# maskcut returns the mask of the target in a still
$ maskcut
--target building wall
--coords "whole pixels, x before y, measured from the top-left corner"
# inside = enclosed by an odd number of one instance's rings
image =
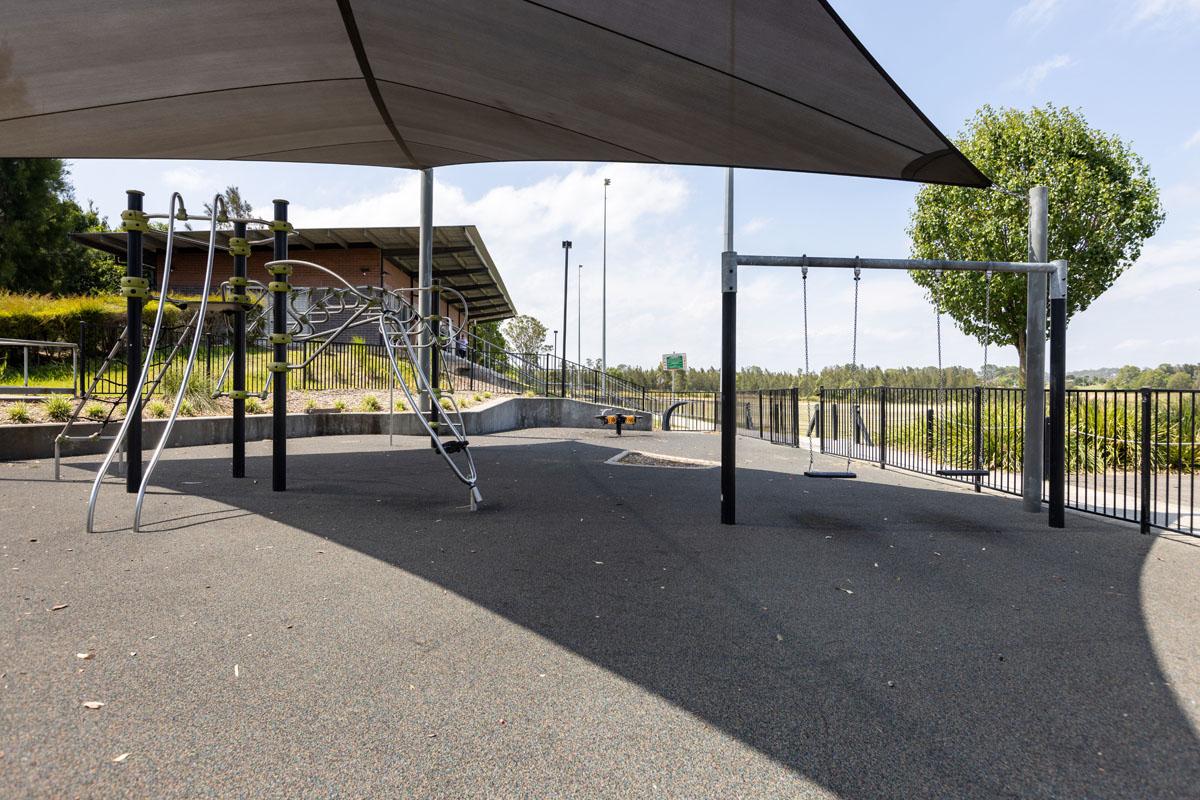
[[[380,254],[377,248],[324,249],[317,251],[293,248],[288,252],[292,258],[311,261],[332,270],[353,286],[379,286]],[[195,295],[201,292],[207,255],[201,251],[182,250],[177,252],[172,265],[171,292],[178,295]],[[327,287],[337,285],[330,277],[317,270],[296,267],[288,281],[297,287]],[[250,279],[265,283],[272,280],[264,265],[272,259],[270,248],[256,248],[248,259],[247,274]],[[410,288],[417,286],[417,281],[390,263],[384,261],[384,286],[389,289]],[[232,275],[232,257],[219,253],[214,265],[210,291],[217,292],[221,284]],[[457,325],[461,320],[461,310],[442,301],[439,313],[449,316]]]

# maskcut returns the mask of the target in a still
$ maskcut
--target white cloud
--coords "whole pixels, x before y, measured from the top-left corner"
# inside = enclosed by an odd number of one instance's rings
[[[768,217],[755,217],[741,226],[740,232],[749,235],[766,229],[775,221]]]
[[[1168,294],[1179,296],[1190,296],[1200,301],[1200,228],[1183,237],[1162,241],[1155,239],[1150,241],[1144,246],[1141,256],[1131,269],[1119,279],[1112,291],[1123,299],[1145,298],[1153,296],[1161,297]]]
[[[1197,130],[1187,141],[1184,146],[1185,149],[1190,149],[1194,147],[1200,146],[1200,130]]]
[[[1175,15],[1200,16],[1200,0],[1135,0],[1134,7],[1134,22],[1145,22]]]
[[[1035,92],[1050,74],[1058,70],[1071,66],[1076,62],[1067,54],[1059,54],[1045,61],[1030,67],[1009,82],[1008,87],[1013,88],[1020,88],[1031,94]]]
[[[1061,6],[1061,0],[1028,0],[1024,4],[1014,10],[1009,19],[1010,25],[1028,29],[1040,29],[1049,23]]]
[[[201,190],[212,190],[212,194],[225,189],[219,178],[207,171],[192,166],[176,167],[165,170],[162,174],[162,183],[175,191],[184,192],[197,192]]]

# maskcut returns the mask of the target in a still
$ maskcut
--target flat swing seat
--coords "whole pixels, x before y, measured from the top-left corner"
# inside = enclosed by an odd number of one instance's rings
[[[803,473],[804,477],[817,478],[846,479],[852,479],[857,477],[856,473],[847,471],[818,471],[808,470]]]
[[[938,469],[934,473],[939,476],[952,477],[986,477],[990,476],[990,470],[960,469]]]

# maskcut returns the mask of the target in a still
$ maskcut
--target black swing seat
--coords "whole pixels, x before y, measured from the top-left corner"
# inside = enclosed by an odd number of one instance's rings
[[[803,473],[803,476],[813,478],[850,479],[857,478],[856,473],[847,471],[820,471],[808,470]]]
[[[469,445],[469,441],[446,441],[441,444],[446,453],[457,453],[466,450]]]
[[[934,473],[939,476],[952,477],[986,477],[990,476],[990,471],[981,469],[980,470],[970,469],[938,469]]]

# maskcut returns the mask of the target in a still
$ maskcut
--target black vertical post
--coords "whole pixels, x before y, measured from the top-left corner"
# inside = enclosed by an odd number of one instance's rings
[[[1067,323],[1066,316],[1066,262],[1055,262],[1059,272],[1051,276],[1050,309],[1050,399],[1050,427],[1047,438],[1050,454],[1048,469],[1049,485],[1049,526],[1056,528],[1065,527],[1065,457],[1066,353],[1065,340]]]
[[[974,418],[973,441],[973,469],[977,471],[982,470],[983,452],[983,388],[977,385],[974,389],[973,406]],[[973,477],[975,493],[981,492],[982,478],[979,474]]]
[[[1140,529],[1143,534],[1150,534],[1152,513],[1152,468],[1153,462],[1151,449],[1152,415],[1151,389],[1143,387],[1140,391],[1140,493]]]
[[[792,441],[791,443],[793,447],[799,447],[799,391],[798,387],[792,387],[790,391],[791,407],[792,433]]]
[[[273,358],[272,487],[273,491],[286,491],[287,375],[288,344],[284,339],[286,332],[286,304],[290,289],[286,280],[288,272],[275,273],[271,286],[273,321]],[[273,260],[284,260],[288,258],[288,230],[287,219],[288,201],[276,199],[274,203],[273,241]]]
[[[879,388],[879,430],[878,461],[880,469],[886,469],[887,461],[887,396],[888,388],[885,386]]]
[[[819,444],[819,452],[825,453],[825,394],[823,386],[819,387],[818,404],[817,428]]]
[[[143,191],[127,190],[127,246],[126,285],[132,290],[127,293],[127,334],[126,357],[127,365],[126,390],[127,414],[130,419],[127,432],[126,489],[128,493],[138,493],[142,478],[142,414],[141,399],[138,389],[143,359],[142,344],[143,307],[146,301],[146,293],[133,291],[143,280],[143,232],[146,226],[143,211]]]
[[[761,388],[758,392],[758,411],[760,439],[764,438],[763,407],[763,391]]]
[[[736,337],[737,279],[736,252],[725,252],[722,256],[722,350],[720,384],[721,388],[721,523],[731,525],[736,523]]]
[[[241,478],[245,476],[245,453],[246,433],[245,429],[246,355],[246,311],[242,301],[235,304],[233,340],[233,422],[232,477]],[[246,296],[247,258],[244,252],[233,256],[233,294]],[[234,237],[244,240],[246,236],[246,222],[234,222]]]
[[[836,398],[830,408],[831,414],[831,437],[835,442],[840,440],[839,404]]]
[[[569,256],[572,243],[565,240],[561,243],[564,250],[564,293],[562,341],[563,345],[561,361],[561,393],[563,398],[567,397],[566,385],[567,381],[567,364],[565,355],[567,351],[567,324],[568,302]]]

